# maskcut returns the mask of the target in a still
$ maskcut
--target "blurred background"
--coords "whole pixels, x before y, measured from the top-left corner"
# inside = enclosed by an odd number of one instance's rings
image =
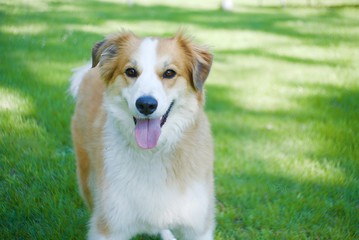
[[[211,74],[206,83],[206,110],[211,121],[216,147],[216,170],[217,220],[216,239],[359,239],[359,139],[359,2],[355,0],[241,0],[226,1],[216,0],[167,1],[153,0],[90,0],[86,1],[54,0],[1,0],[0,6],[0,239],[85,239],[89,214],[78,193],[74,155],[70,134],[70,123],[74,102],[67,92],[72,69],[90,61],[92,46],[109,34],[123,29],[132,31],[138,35],[168,37],[182,27],[200,43],[210,46],[215,57]],[[140,236],[136,239],[159,239],[155,236]]]

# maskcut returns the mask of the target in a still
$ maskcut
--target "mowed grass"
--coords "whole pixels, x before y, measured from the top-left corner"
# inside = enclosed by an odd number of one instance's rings
[[[136,5],[128,7],[125,1],[39,1],[4,0],[0,5],[0,239],[85,239],[89,214],[78,193],[74,157],[70,135],[70,120],[75,102],[67,95],[68,81],[72,69],[90,60],[91,46],[108,34],[123,29],[129,29],[140,35],[170,36],[180,27],[184,27],[200,42],[211,46],[215,56],[212,72],[207,82],[207,111],[211,121],[216,145],[216,168],[217,218],[216,239],[359,239],[359,233],[359,48],[359,13],[354,1],[312,1],[312,6],[307,6],[305,1],[293,1],[285,8],[281,8],[279,1],[262,1],[262,6],[258,6],[256,1],[236,1],[235,11],[230,13],[217,10],[220,1],[191,1],[185,4],[180,0],[166,2],[151,0],[136,1]],[[150,239],[144,235],[137,239]]]

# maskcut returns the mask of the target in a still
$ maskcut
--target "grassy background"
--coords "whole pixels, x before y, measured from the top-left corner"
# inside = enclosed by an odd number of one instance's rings
[[[230,13],[218,11],[218,0],[167,1],[143,0],[129,8],[124,1],[112,1],[2,0],[0,6],[0,239],[84,239],[89,214],[78,194],[75,173],[74,154],[72,148],[69,126],[74,103],[66,93],[71,69],[89,60],[92,45],[106,34],[126,28],[140,35],[170,36],[182,25],[201,42],[212,46],[215,56],[213,69],[207,84],[207,111],[211,120],[216,144],[216,189],[218,201],[216,239],[359,239],[359,139],[359,18],[357,1],[311,1],[312,6],[308,6],[306,1],[293,0],[283,9],[278,1],[236,1],[235,11]]]

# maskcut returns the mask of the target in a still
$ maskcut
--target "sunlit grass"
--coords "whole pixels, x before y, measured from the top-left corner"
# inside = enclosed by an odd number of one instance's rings
[[[211,121],[215,140],[216,164],[217,223],[216,240],[247,239],[358,239],[359,147],[359,81],[358,21],[357,2],[349,0],[311,1],[312,7],[307,6],[307,1],[287,1],[287,8],[282,8],[278,0],[258,1],[235,1],[235,11],[227,13],[218,10],[219,1],[179,1],[139,0],[130,8],[125,1],[102,0],[98,1],[12,1],[0,2],[0,51],[2,55],[0,73],[0,239],[84,239],[89,215],[78,193],[75,175],[75,165],[70,134],[70,121],[74,103],[67,94],[68,80],[72,69],[90,60],[92,45],[108,34],[123,29],[129,29],[140,35],[169,36],[183,27],[200,42],[210,46],[216,57],[207,84],[207,112]],[[144,236],[138,239],[149,239]]]
[[[22,26],[5,26],[1,27],[1,31],[10,34],[39,34],[47,30],[47,28],[45,24],[39,25],[28,25],[26,24]]]
[[[22,113],[27,112],[31,109],[32,105],[29,99],[24,98],[20,96],[19,96],[17,92],[13,92],[7,89],[0,89],[0,111],[4,112],[7,111],[15,113]]]

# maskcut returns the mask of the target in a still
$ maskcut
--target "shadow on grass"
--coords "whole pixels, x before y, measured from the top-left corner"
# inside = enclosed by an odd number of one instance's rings
[[[287,3],[284,8],[304,9],[312,8],[317,9],[334,9],[359,8],[359,4],[353,3],[343,3],[321,4],[318,0],[317,3],[308,3],[308,0],[305,5],[304,1],[303,4],[297,4]],[[283,10],[283,6],[279,4],[279,1],[277,5],[261,5],[260,7],[267,9],[279,10]],[[245,7],[258,9],[258,6],[248,5]]]
[[[242,172],[233,174],[229,173],[221,174],[216,178],[217,204],[217,222],[218,230],[227,234],[227,239],[252,239],[253,232],[269,233],[271,237],[275,236],[281,239],[288,235],[295,236],[294,239],[331,238],[330,232],[324,233],[320,230],[330,228],[341,233],[337,235],[347,236],[348,239],[354,239],[356,235],[356,228],[358,221],[355,215],[358,190],[355,184],[345,185],[335,185],[312,181],[299,181],[286,177],[269,174],[264,171],[257,174]],[[275,226],[270,224],[270,222],[276,222]],[[270,216],[270,220],[268,223],[268,216]],[[308,228],[308,225],[313,227]]]
[[[14,111],[0,110],[0,135],[0,160],[0,197],[3,201],[0,210],[0,228],[1,236],[5,239],[61,239],[60,235],[67,239],[82,239],[85,234],[88,214],[78,193],[70,132],[70,121],[73,107],[73,103],[67,95],[68,82],[58,78],[60,77],[69,78],[71,68],[66,68],[66,63],[78,61],[82,54],[81,49],[75,51],[77,45],[76,41],[77,37],[83,35],[83,39],[91,39],[91,34],[80,32],[74,37],[65,43],[61,40],[65,32],[53,29],[48,32],[37,34],[20,34],[2,33],[0,39],[0,51],[6,56],[0,65],[0,88],[14,92],[25,99],[30,106],[28,111],[20,112],[15,107]],[[99,37],[95,35],[85,51],[89,57],[92,42]],[[22,14],[19,18],[32,18],[31,14],[24,17]],[[56,29],[61,24],[56,22]]]
[[[53,71],[60,71],[62,68],[55,68],[61,58],[61,54],[54,44],[48,43],[43,48],[42,41],[46,36],[3,35],[0,40],[1,50],[6,56],[0,67],[0,88],[14,91],[29,101],[30,110],[23,113],[9,112],[1,110],[0,115],[3,122],[0,123],[1,133],[1,149],[0,154],[1,164],[0,187],[0,197],[2,201],[0,216],[0,231],[5,239],[56,239],[59,232],[64,236],[78,236],[71,239],[80,239],[84,234],[88,217],[78,194],[76,182],[72,147],[69,128],[72,106],[66,95],[67,83],[64,81],[60,83],[53,82]],[[41,64],[47,61],[54,63],[54,69],[49,71],[49,76],[43,76],[29,67],[29,63],[36,65],[34,60]],[[29,56],[36,56],[36,51],[41,55],[30,60]],[[75,231],[67,226],[77,226]],[[15,121],[10,124],[6,121]]]
[[[253,231],[261,232],[271,237],[285,238],[288,234],[297,238],[331,238],[330,232],[325,236],[319,229],[337,228],[345,236],[353,239],[356,235],[356,228],[358,221],[355,214],[358,203],[357,198],[359,191],[357,184],[359,152],[356,147],[359,143],[356,134],[359,130],[359,124],[354,120],[359,118],[359,89],[350,90],[329,85],[309,85],[304,87],[322,89],[325,93],[312,96],[304,96],[292,100],[300,102],[301,109],[293,111],[275,111],[269,112],[255,111],[241,107],[240,98],[232,99],[230,93],[237,91],[223,86],[207,85],[207,111],[211,119],[213,130],[216,137],[216,151],[222,153],[217,156],[216,183],[218,218],[217,216],[218,228],[229,239],[253,239]],[[302,154],[316,164],[328,164],[337,168],[344,173],[345,180],[337,182],[303,177],[283,172],[273,173],[268,157],[271,153],[271,149],[265,147],[269,143],[273,144],[277,152],[283,150],[292,161],[298,153]],[[282,125],[309,125],[308,134],[314,131],[313,148],[303,148],[300,153],[297,149],[283,149],[282,145],[283,141],[295,141],[299,136],[291,136],[297,131],[285,133],[267,130],[265,126],[272,122],[276,122]],[[247,121],[262,123],[264,126],[256,126]],[[268,224],[268,215],[277,227]],[[308,229],[308,224],[314,227]],[[236,96],[241,95],[239,91]]]
[[[339,167],[345,172],[352,176],[359,175],[359,152],[357,148],[358,141],[356,134],[359,130],[359,123],[355,120],[359,118],[359,87],[345,88],[327,84],[302,84],[301,87],[307,89],[304,91],[313,92],[320,91],[320,93],[314,95],[298,97],[298,95],[289,100],[296,102],[301,108],[294,110],[287,110],[259,111],[243,108],[240,99],[241,92],[237,89],[233,89],[223,86],[207,85],[207,104],[206,108],[213,121],[213,127],[215,135],[225,139],[236,139],[244,142],[253,139],[257,141],[270,141],[274,140],[278,141],[278,136],[285,134],[282,132],[271,131],[267,129],[271,122],[278,122],[285,125],[292,124],[299,127],[301,125],[307,127],[306,131],[314,133],[317,137],[314,139],[317,143],[314,152],[307,152],[309,158],[314,156],[314,159],[326,161],[332,159],[334,164],[339,161]],[[258,120],[261,125],[256,129],[250,128],[250,119]],[[298,86],[289,84],[293,88]],[[230,96],[237,96],[235,100]],[[235,148],[230,150],[235,152]]]
[[[197,10],[159,5],[144,6],[138,5],[130,7],[125,4],[120,4],[108,2],[93,1],[73,2],[68,9],[62,4],[50,1],[49,6],[52,11],[37,11],[34,9],[27,15],[16,16],[18,22],[35,23],[45,24],[51,18],[51,28],[58,28],[62,30],[66,29],[67,25],[91,25],[100,26],[105,23],[111,21],[118,22],[120,28],[122,22],[138,22],[157,21],[175,24],[180,26],[193,25],[210,29],[243,30],[257,31],[295,38],[311,44],[328,45],[343,43],[357,44],[357,38],[353,35],[334,32],[330,34],[316,31],[309,31],[303,32],[302,27],[287,26],[286,23],[294,23],[301,19],[295,15],[285,10],[275,12],[267,8],[252,8],[252,11],[238,12],[226,12],[218,10]],[[341,8],[329,7],[316,14],[307,14],[304,22],[306,26],[317,25],[319,22],[324,29],[326,24],[329,28],[342,27],[354,28],[357,25],[350,19],[346,19],[341,12]],[[75,10],[77,14],[73,14]]]
[[[289,63],[296,63],[311,66],[318,66],[341,67],[345,67],[349,64],[345,62],[341,62],[337,60],[321,60],[306,58],[297,57],[288,55],[278,54],[272,53],[265,49],[259,48],[248,48],[244,49],[240,49],[232,50],[234,49],[224,50],[218,50],[214,53],[226,56],[231,55],[248,56],[252,56],[265,58],[271,60],[277,60]]]
[[[348,174],[354,176],[359,176],[359,151],[357,147],[359,143],[357,135],[359,131],[359,124],[357,120],[359,117],[359,85],[350,87],[340,87],[327,84],[312,84],[308,83],[301,86],[312,90],[312,92],[319,89],[320,93],[312,96],[308,96],[304,98],[294,99],[301,103],[303,109],[311,122],[315,124],[315,129],[320,137],[316,139],[317,143],[317,148],[316,153],[309,153],[309,156],[313,154],[323,161],[336,161],[341,168]]]

